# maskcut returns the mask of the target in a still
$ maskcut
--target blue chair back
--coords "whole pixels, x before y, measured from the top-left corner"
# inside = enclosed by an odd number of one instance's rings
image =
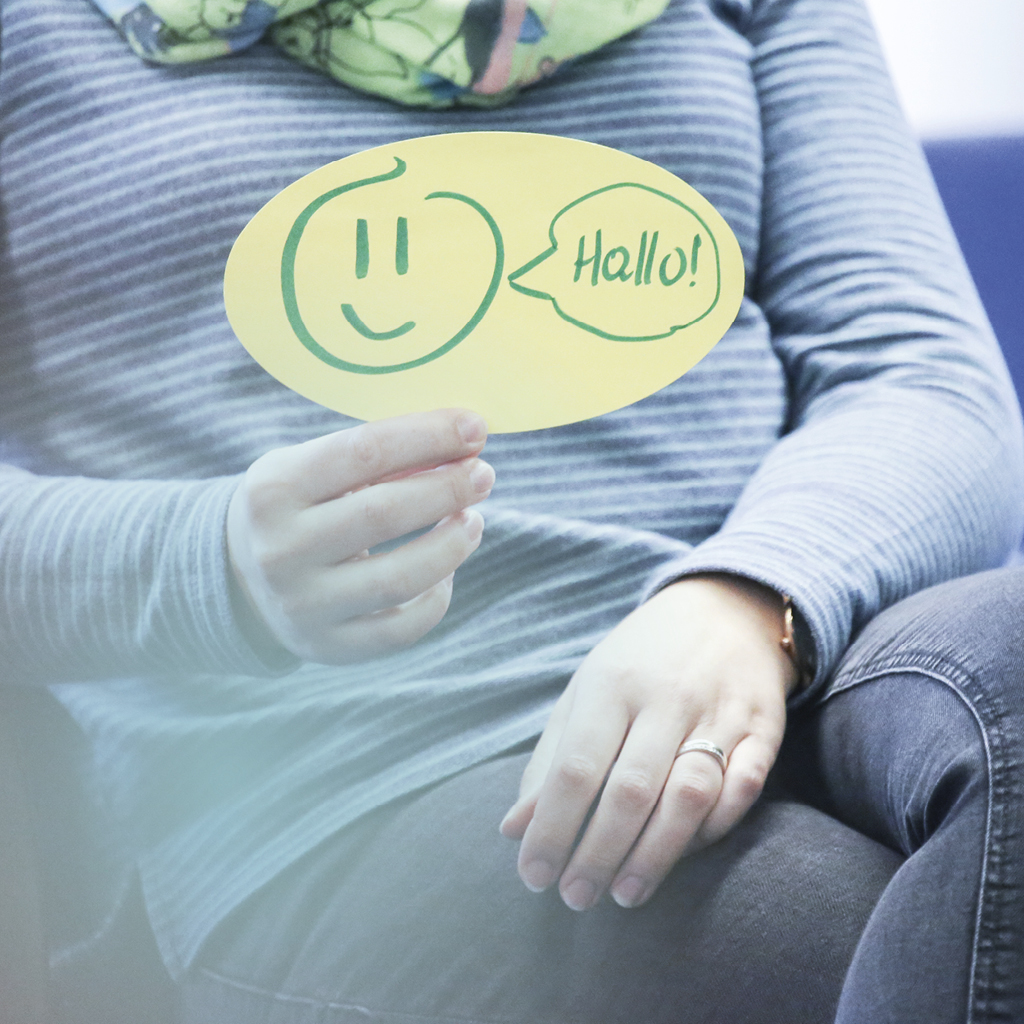
[[[1016,385],[1018,395],[1024,405],[1024,136],[935,142],[925,144],[926,154],[952,223]]]

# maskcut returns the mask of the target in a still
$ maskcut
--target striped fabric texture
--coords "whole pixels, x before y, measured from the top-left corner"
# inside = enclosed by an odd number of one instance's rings
[[[206,935],[236,904],[324,838],[373,807],[480,761],[538,732],[558,692],[591,645],[654,588],[687,573],[717,569],[749,575],[793,596],[815,635],[819,693],[852,635],[882,608],[924,585],[999,564],[1019,539],[1024,508],[1021,427],[1013,391],[916,145],[909,139],[861,0],[674,0],[660,20],[577,63],[500,110],[414,111],[346,90],[262,44],[227,60],[180,68],[142,65],[88,0],[1,0],[0,90],[0,455],[11,468],[0,473],[0,664],[5,681],[50,686],[90,739],[98,790],[127,860],[138,865],[160,947],[173,974],[184,972]],[[402,654],[347,669],[298,664],[274,646],[253,650],[233,619],[224,546],[224,515],[237,474],[264,451],[351,424],[289,392],[255,365],[230,333],[219,289],[228,248],[252,214],[287,183],[329,161],[397,138],[472,129],[534,130],[603,143],[659,163],[701,190],[730,222],[745,255],[749,290],[734,328],[701,364],[675,384],[631,407],[575,426],[492,438],[485,453],[498,472],[482,546],[456,575],[454,603],[443,624]]]

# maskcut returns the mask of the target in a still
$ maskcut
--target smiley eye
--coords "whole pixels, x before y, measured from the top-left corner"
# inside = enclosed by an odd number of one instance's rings
[[[356,251],[355,272],[357,279],[362,279],[367,276],[369,268],[369,251],[368,224],[365,219],[358,219],[356,225]],[[395,268],[398,275],[405,275],[408,271],[409,264],[408,255],[408,223],[406,217],[398,217],[396,227],[395,260]]]
[[[396,236],[395,266],[397,274],[402,275],[408,273],[408,229],[407,220],[404,216],[397,219]]]
[[[369,264],[369,249],[367,220],[358,218],[356,228],[356,265],[355,272],[358,279],[366,278],[368,272]]]

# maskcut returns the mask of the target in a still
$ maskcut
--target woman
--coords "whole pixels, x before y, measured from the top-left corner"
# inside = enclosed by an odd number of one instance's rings
[[[825,1020],[856,1021],[995,1020],[1021,1003],[1012,869],[985,885],[1013,852],[1014,720],[976,711],[1010,675],[984,671],[966,703],[930,624],[945,591],[891,614],[917,629],[905,637],[883,616],[833,675],[848,643],[883,608],[932,583],[1000,564],[1020,534],[1021,431],[1013,393],[913,142],[908,140],[860,0],[675,0],[661,16],[495,109],[407,107],[340,87],[266,44],[212,63],[157,68],[138,62],[104,18],[84,0],[5,0],[2,10],[3,424],[11,464],[0,500],[4,601],[0,646],[16,679],[51,686],[89,740],[103,809],[117,826],[109,885],[138,869],[148,917],[188,1022],[420,1017],[432,1020]],[[659,163],[697,187],[730,222],[745,255],[749,291],[733,329],[702,363],[674,385],[631,408],[567,428],[490,439],[483,464],[484,425],[470,411],[445,411],[358,427],[287,392],[247,359],[224,322],[219,283],[228,246],[252,213],[285,184],[329,160],[396,138],[480,127],[554,132],[615,146]],[[787,784],[867,835],[789,799],[756,801],[781,744],[787,698],[795,726],[772,786]],[[361,551],[442,519],[437,530],[369,563]],[[786,650],[785,594],[797,609],[796,660]],[[924,750],[906,742],[911,715],[930,723]],[[986,586],[976,612],[991,629],[999,593]],[[990,760],[994,722],[1005,722],[1003,760]],[[471,506],[488,495],[486,532]]]

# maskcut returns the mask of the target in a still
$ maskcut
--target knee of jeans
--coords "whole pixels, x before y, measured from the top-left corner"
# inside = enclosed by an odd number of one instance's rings
[[[913,672],[883,674],[863,680],[835,694],[796,728],[801,734],[787,739],[799,741],[796,762],[816,762],[834,806],[829,809],[854,826],[910,855],[953,817],[972,808],[984,808],[988,797],[990,769],[987,732],[973,707],[949,681]]]
[[[984,749],[979,737],[957,751],[947,753],[940,762],[931,765],[931,777],[923,780],[918,799],[909,799],[907,806],[907,824],[910,831],[910,848],[917,848],[964,808],[973,803],[983,804],[988,798],[988,767]]]
[[[988,799],[990,765],[985,734],[977,715],[961,694],[941,682],[927,679],[929,698],[918,703],[914,723],[918,747],[916,772],[907,773],[907,784],[904,791],[904,807],[911,849],[916,848],[970,803],[984,803]],[[915,763],[912,755],[907,761]]]
[[[918,671],[954,675],[969,690],[968,696],[997,701],[1009,691],[1020,692],[1024,677],[1024,567],[978,573],[931,587],[899,602],[877,616],[855,640],[835,673],[833,689],[863,675],[882,671]]]

